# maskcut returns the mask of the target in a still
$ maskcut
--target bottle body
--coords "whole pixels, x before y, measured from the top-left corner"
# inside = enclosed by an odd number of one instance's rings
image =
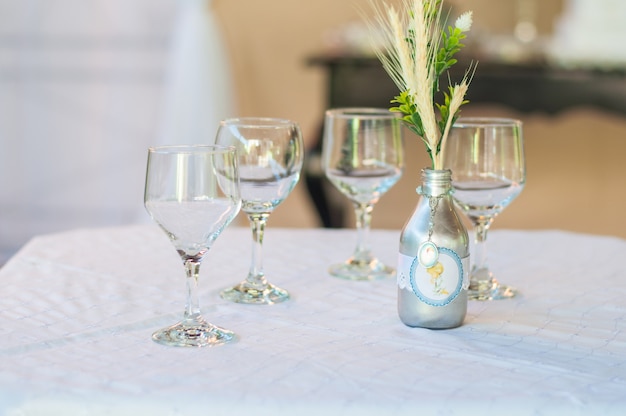
[[[462,324],[467,312],[467,291],[469,284],[469,241],[468,234],[455,209],[451,196],[451,174],[449,170],[437,170],[423,169],[422,174],[422,185],[419,189],[421,196],[414,212],[403,228],[400,239],[398,266],[398,313],[401,320],[407,326],[437,329],[454,328]]]

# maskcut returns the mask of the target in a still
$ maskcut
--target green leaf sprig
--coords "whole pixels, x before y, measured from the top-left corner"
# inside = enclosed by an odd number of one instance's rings
[[[399,88],[400,94],[391,99],[391,111],[402,113],[402,119],[409,129],[419,136],[425,144],[434,169],[442,169],[443,151],[449,130],[459,116],[460,107],[468,102],[464,98],[475,69],[475,65],[469,67],[460,83],[448,86],[441,96],[442,102],[436,102],[439,94],[439,78],[458,62],[454,56],[465,46],[462,42],[466,37],[465,32],[470,30],[472,22],[472,12],[467,12],[458,17],[454,26],[448,26],[446,30],[442,28],[441,21],[442,0],[414,0],[404,3],[405,8],[401,14],[391,6],[383,2],[383,10],[377,7],[378,21],[390,46],[376,52],[387,72]]]

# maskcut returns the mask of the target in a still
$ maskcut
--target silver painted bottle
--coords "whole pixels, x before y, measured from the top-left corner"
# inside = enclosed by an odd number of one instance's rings
[[[450,170],[440,170],[422,169],[422,185],[417,189],[420,196],[416,209],[403,228],[401,235],[397,273],[398,285],[398,313],[402,322],[408,326],[441,329],[458,327],[463,323],[467,310],[467,291],[469,284],[469,241],[468,234],[455,209],[451,195],[452,191]]]

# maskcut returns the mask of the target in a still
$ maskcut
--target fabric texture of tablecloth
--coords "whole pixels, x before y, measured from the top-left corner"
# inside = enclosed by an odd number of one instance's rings
[[[216,414],[299,415],[315,414],[370,415],[459,414],[624,414],[626,407],[626,278],[624,267],[626,240],[556,231],[493,231],[489,238],[489,262],[499,279],[520,289],[521,295],[508,301],[470,302],[464,326],[450,330],[433,330],[405,327],[396,314],[396,281],[348,282],[328,276],[327,267],[350,256],[356,242],[354,230],[272,229],[270,223],[265,236],[265,272],[270,281],[292,292],[291,301],[270,306],[232,304],[219,298],[219,290],[245,278],[250,260],[251,238],[248,228],[229,227],[218,239],[201,268],[200,302],[206,320],[237,332],[237,342],[217,347],[198,349],[164,347],[150,340],[152,332],[181,318],[184,305],[185,285],[182,263],[164,234],[154,225],[78,230],[36,237],[0,270],[0,415],[133,414],[174,415]],[[385,262],[396,264],[399,231],[372,230],[370,239],[374,252]]]

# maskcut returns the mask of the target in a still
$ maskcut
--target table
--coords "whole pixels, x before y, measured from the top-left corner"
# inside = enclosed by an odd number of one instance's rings
[[[512,109],[525,113],[542,112],[553,114],[569,109],[582,106],[595,108],[624,116],[626,115],[626,69],[578,68],[559,67],[538,61],[511,63],[479,58],[478,68],[473,78],[466,98],[472,103],[502,104]],[[322,55],[311,57],[308,61],[309,65],[323,67],[327,73],[327,107],[368,106],[388,108],[391,99],[398,94],[398,89],[383,68],[379,60],[371,56],[347,55],[329,56]],[[474,57],[462,56],[461,61],[451,69],[452,82],[459,82]],[[443,86],[447,85],[446,77]]]
[[[266,272],[271,281],[293,292],[293,300],[272,306],[230,304],[218,298],[218,290],[242,279],[247,270],[250,245],[249,229],[230,226],[217,240],[201,270],[200,298],[206,318],[238,333],[238,342],[213,348],[193,349],[164,347],[149,340],[153,331],[180,318],[184,302],[184,277],[179,260],[162,231],[150,225],[77,230],[35,237],[0,270],[0,415],[105,414],[199,415],[204,414],[310,415],[521,414],[549,415],[624,414],[626,405],[626,281],[623,263],[626,240],[549,230],[539,231],[494,230],[490,236],[490,263],[502,280],[519,288],[522,295],[509,301],[471,302],[464,325],[452,330],[431,330],[405,327],[396,316],[396,281],[350,282],[330,277],[325,270],[330,263],[346,259],[355,244],[354,229],[273,229],[270,224],[265,238]],[[398,230],[372,230],[372,247],[381,259],[394,264],[397,253]]]

